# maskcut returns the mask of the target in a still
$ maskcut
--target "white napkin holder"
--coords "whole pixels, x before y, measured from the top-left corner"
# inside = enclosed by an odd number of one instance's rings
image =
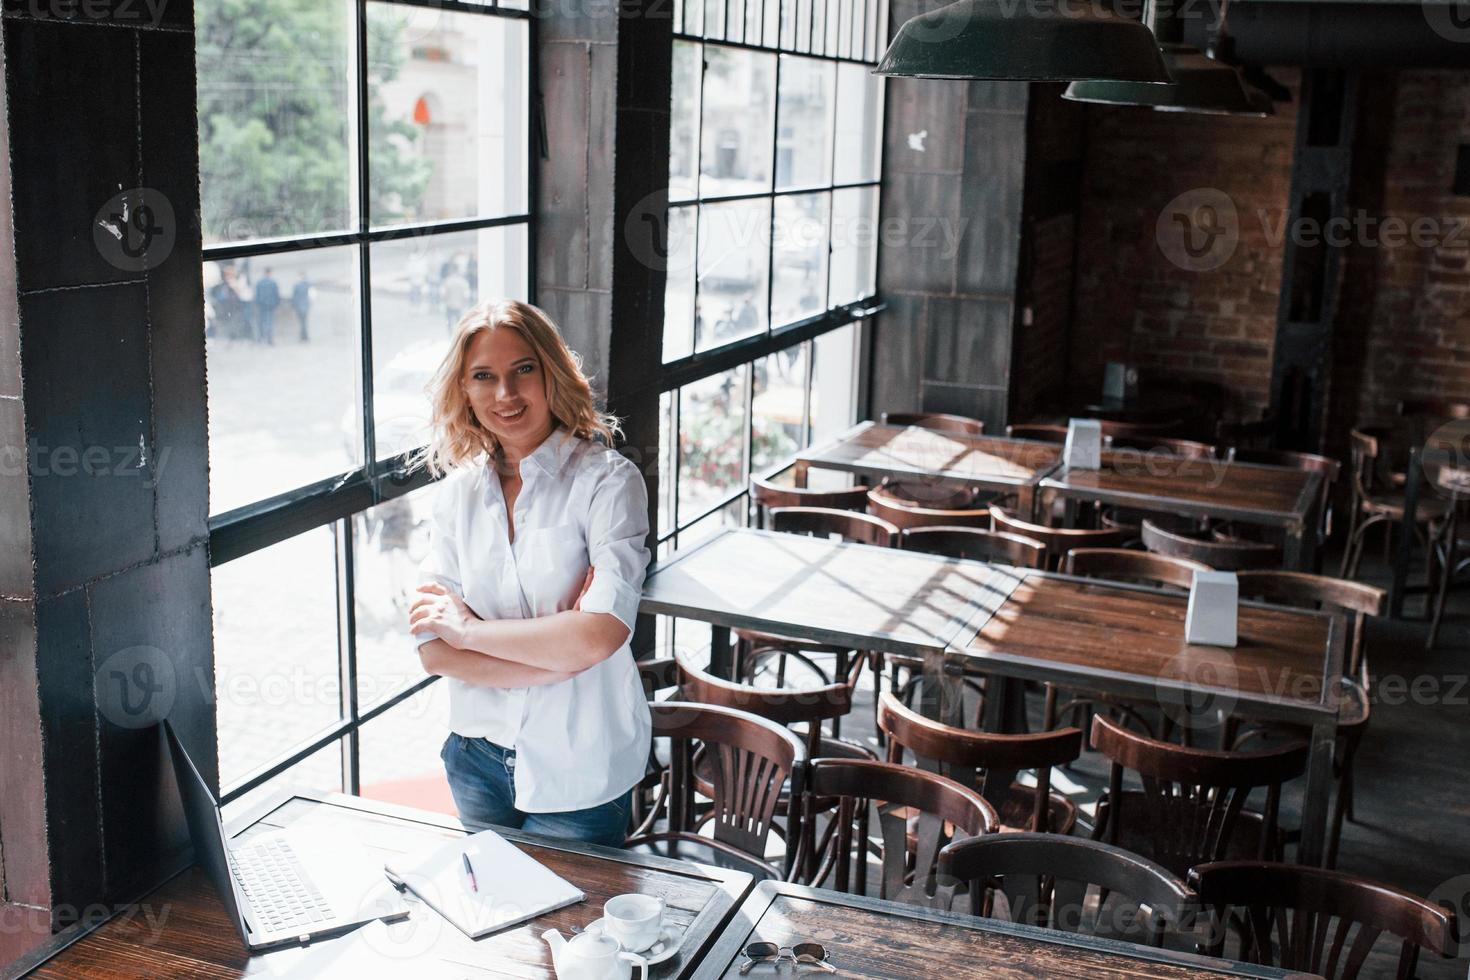
[[[1237,621],[1239,590],[1237,576],[1232,572],[1195,572],[1188,604],[1185,631],[1186,642],[1190,644],[1230,647],[1237,646]]]
[[[1073,469],[1096,470],[1100,468],[1101,462],[1102,430],[1100,421],[1093,419],[1074,419],[1070,420],[1064,448],[1064,465]]]

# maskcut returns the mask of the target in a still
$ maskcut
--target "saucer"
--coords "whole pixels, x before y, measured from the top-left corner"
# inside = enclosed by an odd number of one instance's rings
[[[661,963],[675,955],[682,944],[683,931],[671,923],[666,922],[658,939],[643,950],[632,950],[628,951],[644,957],[650,965]],[[604,927],[604,918],[598,918],[587,925],[583,931],[589,934],[602,934]]]

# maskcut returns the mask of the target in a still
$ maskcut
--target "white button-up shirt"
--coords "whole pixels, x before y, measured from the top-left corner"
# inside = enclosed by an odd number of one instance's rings
[[[543,617],[574,607],[589,564],[597,570],[580,607],[583,612],[611,613],[633,631],[648,557],[647,487],[636,465],[617,453],[558,428],[519,465],[523,483],[514,505],[514,545],[509,541],[503,487],[489,462],[463,467],[442,480],[435,504],[430,553],[421,567],[422,581],[437,581],[463,597],[470,609],[486,620]],[[466,737],[481,737],[516,751],[515,806],[523,812],[556,812],[597,806],[621,795],[644,776],[651,736],[651,720],[629,641],[612,656],[567,680],[542,686],[494,689],[449,678],[451,730]],[[415,633],[416,645],[434,639],[432,633]]]

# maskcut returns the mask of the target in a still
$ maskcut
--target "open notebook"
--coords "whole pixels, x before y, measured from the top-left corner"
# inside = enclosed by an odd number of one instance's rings
[[[437,845],[433,849],[396,859],[385,865],[385,873],[407,888],[473,940],[585,899],[583,892],[533,859],[494,831],[488,830]],[[469,856],[479,891],[473,889],[464,866],[464,854]]]

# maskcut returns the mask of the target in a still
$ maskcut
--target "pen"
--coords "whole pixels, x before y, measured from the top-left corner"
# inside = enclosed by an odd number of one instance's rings
[[[474,870],[467,852],[462,852],[462,857],[465,871],[473,891],[478,892],[478,885]]]

